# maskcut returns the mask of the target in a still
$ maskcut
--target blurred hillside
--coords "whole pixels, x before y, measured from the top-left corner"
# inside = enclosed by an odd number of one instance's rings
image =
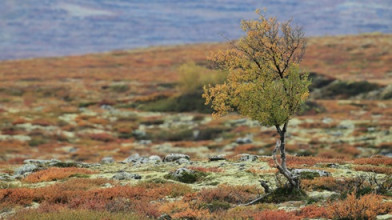
[[[99,0],[28,0],[1,0],[0,5],[0,60],[48,56],[58,56],[74,54],[81,54],[119,49],[137,48],[155,45],[167,45],[206,42],[219,42],[240,37],[242,33],[239,27],[240,20],[254,18],[256,8],[267,8],[267,14],[275,16],[282,20],[294,18],[295,22],[304,27],[305,33],[309,36],[352,34],[368,32],[375,32],[392,33],[392,3],[388,0],[376,0],[372,1],[358,0],[333,0],[301,1],[281,0],[277,1],[255,0],[236,1],[232,0],[201,0],[197,1],[165,0],[134,1],[122,0],[103,1]]]

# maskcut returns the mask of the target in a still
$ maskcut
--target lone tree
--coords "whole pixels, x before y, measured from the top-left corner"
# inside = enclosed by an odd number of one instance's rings
[[[229,112],[236,112],[259,122],[264,126],[274,126],[280,137],[273,152],[273,159],[280,173],[287,178],[290,188],[298,189],[300,184],[298,176],[294,175],[286,166],[285,140],[289,120],[299,109],[309,95],[308,87],[311,83],[308,79],[308,74],[300,72],[299,65],[304,53],[306,43],[304,33],[300,27],[292,25],[291,21],[281,22],[277,21],[276,17],[266,17],[258,10],[259,19],[242,21],[242,28],[246,35],[236,42],[231,43],[232,47],[226,51],[219,51],[210,58],[220,69],[227,70],[229,74],[225,82],[221,84],[205,86],[203,96],[206,100],[206,104],[210,103],[215,112],[213,116],[221,116]],[[280,153],[280,162],[276,156],[278,149]]]

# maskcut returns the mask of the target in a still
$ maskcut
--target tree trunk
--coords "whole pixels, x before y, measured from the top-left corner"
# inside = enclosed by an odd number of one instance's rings
[[[277,141],[276,146],[273,152],[273,158],[276,165],[280,173],[285,176],[289,183],[290,188],[295,189],[299,189],[300,185],[300,183],[299,178],[295,175],[291,174],[293,173],[287,169],[286,163],[285,142],[285,135],[287,128],[287,126],[288,122],[286,122],[283,127],[283,129],[281,129],[279,125],[276,125],[277,131],[280,135],[280,139]],[[280,164],[276,156],[276,155],[278,148],[280,152]]]

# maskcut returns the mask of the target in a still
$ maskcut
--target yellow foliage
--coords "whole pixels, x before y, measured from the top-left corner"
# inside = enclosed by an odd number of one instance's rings
[[[233,48],[226,51],[220,51],[209,58],[214,62],[222,69],[228,71],[229,73],[225,82],[221,84],[205,86],[203,96],[206,100],[206,104],[212,103],[212,107],[215,111],[214,116],[221,116],[231,111],[236,111],[243,115],[258,121],[265,126],[277,126],[286,123],[290,118],[299,108],[309,95],[308,87],[310,83],[308,79],[308,74],[304,74],[300,73],[298,64],[302,58],[304,50],[305,44],[303,33],[300,28],[294,27],[289,22],[279,23],[275,17],[271,18],[267,18],[258,11],[260,16],[258,20],[242,21],[242,29],[246,32],[246,36],[242,38],[235,44],[233,44]]]

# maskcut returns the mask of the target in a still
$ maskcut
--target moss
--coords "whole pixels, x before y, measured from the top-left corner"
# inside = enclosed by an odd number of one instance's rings
[[[83,102],[79,103],[78,107],[81,108],[89,107],[90,106],[98,104],[96,103],[98,102],[88,101],[87,102]]]
[[[163,112],[193,112],[208,113],[212,113],[212,107],[204,105],[205,101],[202,97],[202,90],[198,90],[198,91],[193,93],[187,94],[183,94],[178,96],[172,97],[167,97],[163,99],[160,99],[145,103],[141,103],[138,107],[140,110],[146,111]]]
[[[226,210],[230,208],[231,207],[230,203],[223,201],[213,201],[210,203],[203,204],[202,203],[201,208],[207,209],[211,212],[213,212],[221,210]]]
[[[205,178],[208,174],[198,171],[193,171],[191,172],[183,172],[181,175],[177,177],[170,173],[164,176],[164,178],[173,180],[185,183],[195,183]]]
[[[262,202],[273,203],[279,203],[289,201],[300,201],[307,200],[308,198],[306,194],[303,190],[299,189],[293,189],[285,187],[281,187],[279,188],[278,188],[271,193],[266,196],[262,201]]]
[[[62,167],[60,168],[69,167],[77,167],[77,164],[73,162],[58,162],[56,163],[52,166],[57,167]]]
[[[339,81],[335,81],[322,89],[322,93],[324,98],[348,98],[362,93],[366,93],[380,88],[381,87],[376,84],[370,83],[366,81],[354,82]]]
[[[129,85],[125,84],[113,84],[115,85],[110,85],[109,88],[110,91],[118,93],[123,93],[128,91],[129,89]]]
[[[47,143],[47,141],[42,137],[34,137],[28,142],[29,146],[34,147]]]
[[[299,175],[300,179],[313,179],[317,177],[320,177],[319,173],[315,172],[301,172]]]

